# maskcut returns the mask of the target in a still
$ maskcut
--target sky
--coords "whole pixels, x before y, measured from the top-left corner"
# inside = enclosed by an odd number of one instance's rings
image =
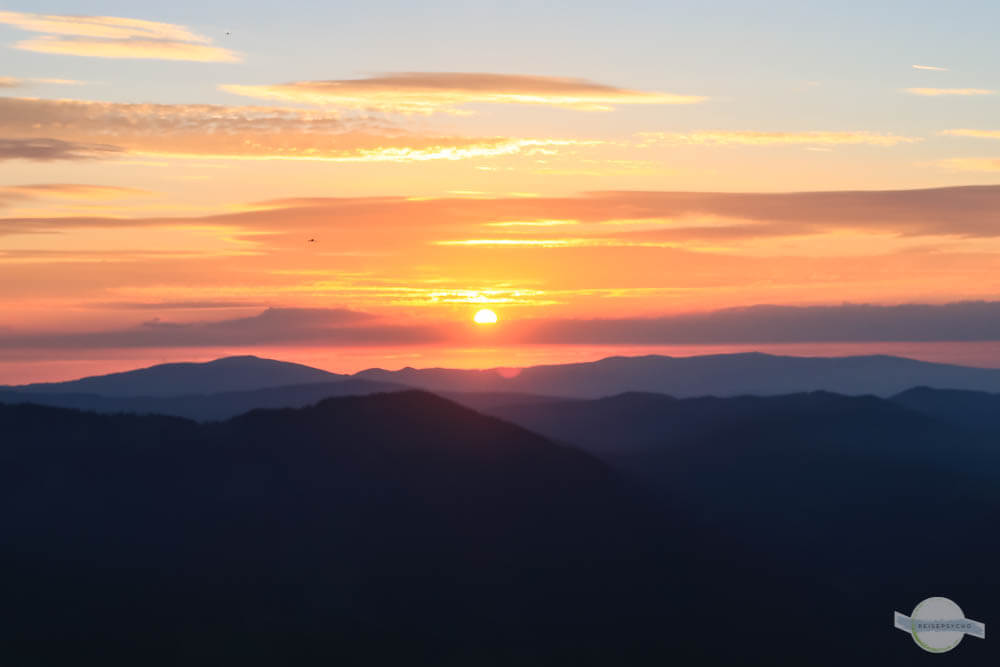
[[[1000,46],[995,38],[1000,6],[991,2],[881,2],[660,2],[208,3],[44,2],[8,2],[0,12],[0,384],[62,379],[162,362],[256,353],[348,372],[371,366],[513,366],[653,351],[682,354],[750,349],[809,354],[889,352],[942,361],[1000,366]],[[497,312],[497,324],[475,325],[472,316],[483,307]]]

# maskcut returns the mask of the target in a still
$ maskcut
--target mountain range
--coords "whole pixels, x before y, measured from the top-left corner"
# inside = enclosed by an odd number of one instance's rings
[[[579,394],[620,387],[631,376],[649,382],[681,360],[655,357],[523,370],[515,378],[488,371],[374,371],[311,381],[313,369],[249,357],[150,369],[58,385],[0,390],[0,588],[0,663],[32,666],[87,661],[98,664],[478,664],[912,665],[925,655],[889,623],[889,614],[937,594],[955,599],[970,617],[988,622],[999,593],[1000,537],[991,528],[1000,514],[1000,393],[913,385],[888,395],[848,395],[815,388],[778,395],[670,395],[633,389],[589,399]],[[894,377],[974,384],[995,372],[882,357],[817,360],[817,384],[878,368],[910,369]],[[730,354],[684,361],[708,374],[698,386],[719,386],[750,368],[798,367],[800,359]],[[989,665],[990,643],[968,638],[948,658],[956,664]],[[245,387],[233,392],[225,373],[234,364]],[[161,376],[174,395],[147,390]],[[757,383],[777,388],[793,380],[762,377]],[[432,381],[440,396],[406,386]],[[88,412],[38,403],[68,401]],[[568,392],[574,378],[589,389]]]
[[[574,398],[597,398],[631,391],[661,393],[681,398],[701,396],[776,395],[820,390],[849,395],[869,394],[886,397],[919,386],[1000,393],[1000,370],[927,362],[892,356],[806,357],[780,356],[758,353],[743,353],[686,357],[649,356],[633,357],[612,357],[593,362],[510,369],[471,370],[406,368],[395,371],[368,369],[348,377],[301,365],[250,356],[224,358],[205,363],[169,363],[132,371],[63,382],[0,387],[4,391],[87,394],[114,397],[170,396],[230,392],[354,379],[402,385],[434,392],[523,393]]]

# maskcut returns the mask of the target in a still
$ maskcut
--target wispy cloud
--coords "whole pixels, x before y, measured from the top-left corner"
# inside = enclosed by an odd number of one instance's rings
[[[823,234],[838,231],[885,233],[908,236],[1000,237],[1000,186],[967,186],[918,190],[769,193],[677,192],[663,191],[609,191],[567,197],[419,198],[385,197],[363,198],[302,198],[262,202],[243,212],[191,218],[26,218],[0,220],[0,233],[62,230],[99,227],[117,228],[161,225],[226,226],[258,232],[293,235],[298,246],[304,234],[321,230],[328,235],[344,234],[357,250],[371,250],[373,244],[388,252],[420,242],[462,246],[493,245],[567,247],[606,244],[611,236],[616,244],[669,244],[695,239],[736,239]],[[568,221],[578,223],[558,226],[501,227],[505,222]],[[371,236],[362,231],[376,226],[387,233]],[[485,227],[495,232],[483,236]]]
[[[59,78],[37,78],[31,80],[35,82],[53,85],[71,85],[75,86],[84,85],[88,85],[87,81]]]
[[[926,96],[979,96],[992,95],[997,94],[995,90],[972,88],[925,88],[917,87],[915,88],[908,88],[904,91],[913,95]]]
[[[949,158],[936,162],[937,165],[947,170],[969,172],[1000,172],[1000,158]]]
[[[44,36],[40,38],[20,41],[16,44],[16,48],[40,53],[121,59],[147,59],[206,62],[240,62],[241,58],[232,51],[215,46],[160,40],[144,40],[138,39],[116,40],[101,40],[85,38],[60,38]]]
[[[734,145],[757,146],[795,145],[817,146],[840,145],[862,145],[891,146],[922,141],[921,137],[912,137],[863,131],[819,131],[785,132],[706,130],[689,132],[644,132],[637,135],[642,142],[653,143],[707,145]]]
[[[0,332],[0,348],[21,347],[36,349],[67,348],[83,349],[169,347],[200,347],[300,343],[312,343],[326,346],[342,344],[367,345],[440,342],[448,337],[439,327],[423,325],[404,326],[377,321],[372,314],[339,308],[269,308],[257,315],[211,322],[174,322],[154,319],[129,328],[96,332],[55,334],[49,333],[20,334]]]
[[[871,304],[848,304],[829,306],[788,306],[760,305],[698,313],[641,318],[599,319],[538,319],[509,323],[510,338],[519,343],[582,344],[603,344],[818,342],[915,341],[969,341],[1000,340],[1000,302],[977,301],[949,303],[940,305],[908,304],[890,306]]]
[[[284,108],[262,107],[231,107],[212,105],[127,104],[68,100],[48,100],[28,98],[0,98],[0,132],[8,136],[56,135],[66,142],[85,144],[107,144],[132,153],[168,156],[260,160],[306,160],[347,162],[452,160],[549,151],[562,146],[588,145],[595,142],[570,139],[541,138],[445,136],[413,132],[375,118]]]
[[[14,77],[0,77],[0,88],[9,88],[24,87],[36,83],[52,85],[84,85],[88,82],[68,79],[54,78],[40,78],[22,79]]]
[[[619,105],[650,105],[695,104],[708,99],[702,96],[636,91],[575,78],[485,73],[430,72],[399,72],[361,79],[305,81],[273,85],[222,85],[223,90],[239,95],[341,108],[366,109],[405,113],[459,112],[459,107],[473,103],[547,105],[585,111],[608,111]]]
[[[43,200],[54,199],[78,201],[99,201],[149,195],[150,191],[134,188],[99,185],[59,183],[39,184],[0,186],[0,206],[16,201],[27,200]]]
[[[49,15],[18,12],[0,12],[0,23],[9,24],[29,32],[38,33],[39,37],[18,42],[14,48],[43,53],[115,58],[177,60],[208,62],[240,62],[240,55],[228,49],[211,45],[211,40],[180,25],[136,19],[108,16]]]
[[[682,344],[915,341],[1000,341],[1000,301],[970,301],[939,304],[906,303],[901,305],[854,303],[826,306],[796,306],[762,305],[650,317],[624,317],[597,319],[545,317],[509,321],[492,344]],[[151,319],[131,327],[93,331],[70,331],[63,333],[0,331],[0,349],[74,349],[218,347],[294,344],[313,344],[325,347],[430,344],[460,341],[463,333],[451,323],[427,322],[402,324],[387,321],[368,313],[341,308],[269,308],[255,315],[208,322],[191,322]]]
[[[20,159],[40,161],[92,159],[117,155],[121,153],[122,149],[113,145],[89,143],[82,143],[49,138],[26,138],[24,139],[0,139],[0,160]]]
[[[947,129],[940,132],[941,135],[993,139],[1000,139],[1000,130],[959,129]]]
[[[925,65],[918,65],[914,64],[916,65],[912,65],[912,68],[920,70],[937,71],[950,71],[949,68],[935,66]]]

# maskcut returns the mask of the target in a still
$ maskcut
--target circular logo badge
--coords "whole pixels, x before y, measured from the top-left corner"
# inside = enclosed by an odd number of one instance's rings
[[[915,642],[924,650],[935,653],[942,653],[952,650],[961,642],[968,624],[960,607],[950,599],[942,597],[931,597],[920,602],[914,609],[911,615],[911,633]]]

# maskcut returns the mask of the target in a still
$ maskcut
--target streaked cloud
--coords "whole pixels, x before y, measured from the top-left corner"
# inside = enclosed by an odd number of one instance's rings
[[[84,85],[88,85],[87,81],[59,78],[37,78],[31,80],[35,82],[52,85],[71,85],[75,86]]]
[[[950,158],[938,161],[936,164],[941,167],[952,171],[975,172],[996,172],[1000,171],[1000,158],[991,158],[973,157],[971,158]]]
[[[913,69],[933,71],[950,71],[949,68],[935,66],[925,65],[916,65],[912,65]]]
[[[372,345],[439,342],[447,338],[440,328],[426,325],[401,325],[374,321],[374,315],[342,308],[268,308],[257,315],[210,322],[177,322],[152,319],[129,328],[92,332],[48,333],[33,332],[29,334],[0,331],[0,348],[65,349],[204,347],[298,343],[313,343],[327,346],[340,344]]]
[[[514,104],[547,105],[583,111],[608,111],[619,105],[655,105],[694,104],[707,100],[704,96],[639,91],[622,88],[575,78],[486,73],[434,72],[397,72],[361,79],[303,81],[272,85],[222,85],[221,90],[243,96],[340,108],[365,109],[404,113],[458,112],[460,107],[470,104]]]
[[[707,130],[688,132],[642,132],[637,135],[645,144],[654,143],[706,145],[734,145],[757,146],[795,145],[817,146],[840,145],[862,145],[891,146],[922,141],[921,137],[912,137],[863,131],[820,131],[786,132]]]
[[[377,118],[286,108],[200,105],[138,104],[0,97],[0,133],[14,138],[50,134],[59,136],[65,144],[107,144],[109,157],[113,147],[130,153],[189,158],[214,158],[256,160],[291,160],[355,162],[392,162],[469,159],[523,153],[528,155],[569,146],[591,145],[599,142],[572,139],[445,136],[411,131]]]
[[[0,160],[21,159],[39,161],[95,159],[102,157],[110,157],[121,153],[122,149],[116,146],[106,144],[84,143],[48,138],[26,138],[22,139],[0,139]]]
[[[209,42],[207,38],[196,34],[181,26],[173,24],[136,19],[104,16],[52,15],[4,11],[0,13],[0,23],[12,25],[26,31],[55,35],[82,36],[111,39],[120,39],[139,38],[194,42]]]
[[[1000,130],[957,129],[948,129],[940,132],[941,135],[992,139],[1000,139]]]
[[[977,96],[992,95],[997,94],[995,90],[972,88],[926,88],[917,87],[905,89],[905,92],[915,95],[924,96]]]
[[[824,306],[789,306],[761,305],[679,315],[606,319],[539,319],[508,323],[511,338],[518,343],[551,344],[673,344],[912,341],[971,341],[1000,340],[1000,302],[977,301],[940,304],[905,304],[901,305],[851,304]]]
[[[571,197],[299,198],[262,201],[245,211],[193,218],[36,218],[0,219],[0,235],[15,227],[21,231],[159,225],[227,226],[260,232],[293,234],[299,244],[303,232],[350,235],[340,244],[364,251],[358,244],[373,243],[388,253],[416,241],[457,245],[542,245],[593,244],[613,236],[618,244],[690,240],[808,235],[839,231],[874,232],[913,236],[1000,237],[1000,186],[965,186],[944,188],[884,191],[833,191],[782,193],[756,193],[629,191],[593,192]],[[577,224],[535,229],[497,226],[526,221],[571,221]],[[485,225],[510,234],[481,236]],[[364,229],[375,226],[392,234],[367,235]],[[457,228],[471,234],[463,239],[453,235]]]
[[[58,199],[76,201],[107,200],[149,195],[149,191],[133,188],[98,185],[54,183],[6,186],[0,186],[0,206],[24,200],[40,200]]]
[[[970,301],[937,304],[906,303],[899,305],[853,303],[825,306],[759,305],[658,316],[591,319],[552,317],[507,320],[490,345],[545,344],[607,344],[611,345],[832,342],[1000,341],[1000,301]],[[413,345],[461,342],[464,332],[449,322],[392,322],[364,312],[341,308],[267,308],[258,314],[215,321],[175,321],[156,318],[127,327],[94,331],[73,331],[58,333],[0,330],[0,348],[41,350],[66,349],[155,348],[159,349],[294,344],[316,344],[324,347]]]
[[[84,85],[88,82],[69,79],[55,78],[40,78],[22,79],[14,77],[0,77],[0,88],[12,88],[28,86],[35,83],[51,85]]]
[[[102,40],[76,37],[62,38],[45,36],[18,42],[15,47],[22,50],[51,54],[123,59],[147,59],[206,62],[240,62],[243,58],[230,50],[209,45],[157,40],[130,39],[124,40]]]
[[[34,33],[40,36],[15,43],[17,49],[44,53],[112,58],[179,60],[207,62],[240,62],[241,56],[231,50],[211,45],[211,40],[180,25],[121,17],[101,16],[50,15],[18,12],[0,12],[0,22]]]

